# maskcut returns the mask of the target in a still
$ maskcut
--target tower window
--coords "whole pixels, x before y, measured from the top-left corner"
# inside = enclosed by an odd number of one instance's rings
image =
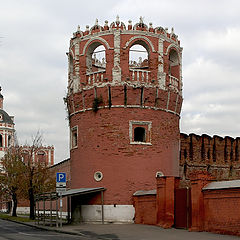
[[[0,147],[3,147],[3,139],[1,133],[0,136]]]
[[[178,54],[175,50],[171,49],[173,50],[170,50],[169,57],[169,75],[170,75],[178,79],[179,79],[180,73],[180,68],[179,63]]]
[[[131,120],[129,123],[129,130],[130,144],[139,144],[152,145],[151,142],[151,134],[152,122],[148,121],[137,121]]]
[[[87,66],[87,73],[98,72],[100,72],[105,71],[106,67],[106,51],[105,47],[101,44],[97,42],[96,42],[89,46],[87,54],[86,62]]]
[[[12,146],[11,145],[11,136],[9,134],[8,139],[8,147]]]
[[[148,69],[148,57],[149,59],[147,47],[145,43],[140,42],[140,43],[135,44],[130,48],[129,53],[129,67],[132,69]]]
[[[146,137],[145,128],[141,127],[136,127],[134,130],[134,142],[146,142]]]
[[[78,144],[78,130],[77,126],[76,126],[72,128],[71,131],[71,148],[77,148]]]

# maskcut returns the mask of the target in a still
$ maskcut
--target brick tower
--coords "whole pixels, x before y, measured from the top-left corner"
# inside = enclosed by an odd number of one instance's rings
[[[132,221],[134,216],[134,209],[132,203],[132,194],[138,190],[150,190],[155,188],[155,180],[156,174],[162,174],[170,176],[178,176],[179,162],[179,145],[180,139],[179,122],[182,100],[182,76],[181,72],[182,52],[178,38],[173,29],[170,34],[167,29],[160,27],[153,27],[151,22],[148,27],[141,18],[134,26],[130,20],[127,26],[117,18],[110,26],[106,20],[104,26],[98,25],[98,19],[93,27],[86,26],[86,31],[81,31],[79,26],[71,39],[68,57],[69,62],[68,91],[66,99],[69,114],[70,136],[71,182],[71,188],[83,188],[102,187],[106,188],[104,195],[104,212],[105,220],[114,221]],[[99,218],[98,202],[93,200],[82,207],[82,214],[83,220],[95,220]]]

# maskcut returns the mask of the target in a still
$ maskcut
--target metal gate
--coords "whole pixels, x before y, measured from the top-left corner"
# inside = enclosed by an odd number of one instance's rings
[[[175,211],[174,216],[175,214],[174,220],[174,224],[176,228],[182,228],[187,229],[191,227],[191,189],[189,188],[178,188],[180,189],[175,189]]]

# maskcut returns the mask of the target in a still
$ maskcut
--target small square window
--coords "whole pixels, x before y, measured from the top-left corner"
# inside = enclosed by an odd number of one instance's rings
[[[148,121],[133,121],[133,120],[129,122],[129,130],[130,144],[142,144],[151,145],[151,132],[152,122]]]
[[[71,148],[77,148],[78,144],[78,130],[77,126],[76,126],[72,128],[71,131]]]

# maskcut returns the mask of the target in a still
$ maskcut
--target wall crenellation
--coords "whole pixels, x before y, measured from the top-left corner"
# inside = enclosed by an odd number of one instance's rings
[[[149,33],[154,34],[162,35],[172,41],[178,44],[180,44],[178,37],[174,32],[174,29],[172,28],[170,33],[168,32],[168,28],[158,27],[153,28],[153,24],[151,23],[150,22],[148,27],[143,21],[142,17],[140,17],[140,19],[138,23],[136,23],[133,27],[131,19],[128,22],[128,26],[126,27],[124,23],[119,21],[119,17],[117,17],[115,22],[111,23],[109,27],[108,22],[106,19],[104,26],[99,25],[98,20],[97,18],[96,21],[94,25],[90,28],[88,24],[86,27],[85,31],[81,31],[79,26],[78,24],[77,31],[73,33],[73,38],[71,39],[78,38],[89,38],[89,35],[96,35],[99,33],[103,34],[104,33],[108,33],[114,30],[131,31],[135,34],[139,31],[144,31]]]
[[[218,180],[225,179],[236,179],[240,177],[240,163],[239,152],[240,142],[238,137],[234,139],[234,138],[228,136],[224,137],[225,138],[215,135],[212,137],[206,134],[200,135],[192,134],[186,135],[188,134],[181,133],[181,140],[180,163],[180,176],[184,179],[189,179],[191,174],[192,174],[197,170],[206,170],[213,175],[214,178]]]

